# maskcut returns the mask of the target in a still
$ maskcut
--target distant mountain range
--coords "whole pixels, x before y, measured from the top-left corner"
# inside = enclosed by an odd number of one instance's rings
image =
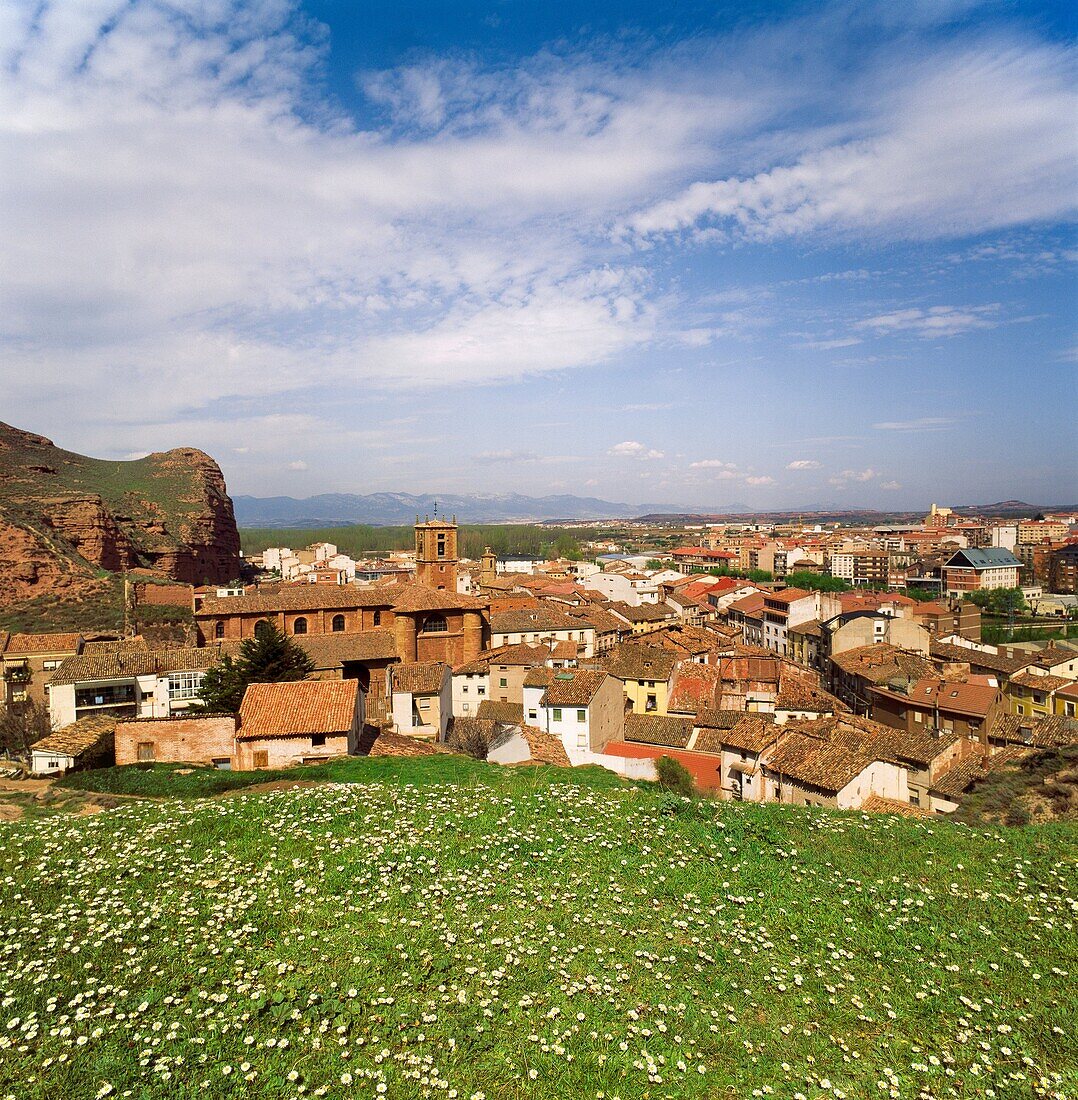
[[[572,495],[533,497],[517,494],[434,494],[376,493],[364,495],[346,494],[324,494],[306,498],[237,496],[233,498],[237,523],[243,528],[306,528],[367,524],[377,526],[410,525],[419,517],[435,514],[454,516],[462,523],[511,523],[629,519],[638,518],[657,523],[703,523],[749,516],[762,520],[827,522],[831,521],[881,523],[891,519],[907,519],[923,515],[928,508],[908,512],[850,508],[833,502],[812,504],[798,510],[758,511],[739,501],[714,508],[688,510],[667,504],[629,504]],[[989,505],[955,506],[958,513],[989,516],[1028,515],[1054,508],[1011,500]]]
[[[417,515],[455,515],[461,523],[536,522],[554,520],[601,520],[631,518],[649,507],[567,495],[556,495],[536,498],[517,494],[414,495],[401,493],[377,493],[367,495],[325,494],[302,499],[287,497],[262,498],[240,495],[233,499],[240,527],[307,527],[358,524],[385,525],[411,525]]]

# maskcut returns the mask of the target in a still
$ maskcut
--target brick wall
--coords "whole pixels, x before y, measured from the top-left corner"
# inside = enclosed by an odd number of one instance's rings
[[[143,605],[162,606],[178,606],[190,609],[193,605],[194,588],[190,585],[171,584],[167,585],[147,584],[139,584],[136,590],[138,603]]]
[[[236,721],[233,715],[180,718],[135,720],[118,723],[115,733],[116,765],[132,764],[146,758],[158,762],[204,764],[223,759],[234,760]],[[149,747],[140,754],[140,745]]]

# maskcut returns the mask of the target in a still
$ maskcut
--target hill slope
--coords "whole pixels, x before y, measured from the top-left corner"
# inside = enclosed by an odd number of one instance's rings
[[[216,800],[129,804],[93,817],[0,825],[0,924],[5,928],[0,1090],[24,1097],[117,1095],[342,1096],[501,1098],[622,1097],[807,1096],[1062,1096],[1076,1087],[1074,952],[1075,832],[1064,826],[979,833],[952,823],[677,800],[558,769],[503,769],[441,754],[421,761],[349,760],[360,782],[242,794]]]
[[[239,540],[233,511],[220,468],[206,453],[186,447],[123,462],[94,459],[58,448],[50,440],[0,423],[0,607],[54,593],[65,599],[80,599],[100,588],[100,572],[143,567],[168,578],[195,583],[229,580],[239,572]]]

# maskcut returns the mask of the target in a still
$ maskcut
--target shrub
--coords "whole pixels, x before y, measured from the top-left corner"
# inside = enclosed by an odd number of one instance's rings
[[[1013,827],[1021,827],[1030,824],[1030,814],[1028,809],[1020,805],[1012,805],[1008,811],[1005,818],[1005,825]]]
[[[685,797],[691,797],[695,792],[694,781],[690,772],[677,760],[663,755],[656,761],[656,770],[659,784],[663,789]]]

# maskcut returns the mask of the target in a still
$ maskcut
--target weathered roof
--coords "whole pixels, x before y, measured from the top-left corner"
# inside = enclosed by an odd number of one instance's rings
[[[237,739],[246,740],[314,734],[341,734],[352,730],[359,692],[359,685],[357,680],[315,680],[289,683],[250,684],[247,688],[240,707]]]
[[[375,660],[393,660],[398,656],[392,629],[377,629],[360,633],[311,634],[294,636],[290,639],[300,645],[308,654],[314,662],[316,669],[336,668],[347,662],[359,662]]]
[[[634,713],[626,716],[624,727],[624,740],[635,742],[679,748],[683,748],[688,744],[693,732],[693,719]]]
[[[205,670],[217,662],[220,656],[219,648],[213,646],[202,648],[188,647],[157,651],[135,651],[68,657],[59,667],[49,681],[52,686],[83,682],[133,678],[146,675],[165,675],[172,672]]]
[[[831,661],[845,672],[858,676],[874,684],[883,684],[897,677],[910,680],[923,678],[932,674],[934,667],[928,660],[918,654],[884,643],[877,643],[848,650],[832,656]]]
[[[499,700],[484,699],[480,703],[477,714],[478,718],[497,722],[503,724],[522,725],[524,717],[522,704]]]
[[[589,629],[589,624],[565,613],[546,607],[541,608],[510,610],[496,613],[491,616],[491,630],[493,634],[533,633],[543,631],[584,631]]]
[[[393,693],[428,694],[438,694],[442,689],[448,666],[441,662],[416,662],[398,664],[392,667],[391,674]]]
[[[605,671],[573,669],[555,672],[541,699],[540,705],[545,706],[583,707],[588,705],[609,676]]]
[[[1027,670],[1010,677],[1009,684],[1044,692],[1053,692],[1071,685],[1075,682],[1070,678],[1044,674],[1037,674]]]
[[[526,674],[523,682],[523,686],[532,688],[541,687],[545,687],[551,683],[554,677],[554,669],[543,666],[530,669]]]
[[[773,715],[765,713],[748,713],[721,711],[706,711],[697,717],[697,724],[700,728],[694,746],[694,750],[716,753],[721,752],[724,746],[757,754],[777,739],[783,728],[775,724]]]
[[[285,586],[274,592],[259,592],[241,596],[207,598],[195,615],[196,619],[217,618],[240,614],[274,614],[281,611],[287,612],[371,608],[385,608],[407,614],[424,611],[464,609],[478,610],[487,607],[487,601],[447,591],[436,590],[422,585],[402,582],[361,586],[355,585],[324,585],[302,584]]]
[[[834,737],[827,741],[797,731],[786,734],[764,762],[764,766],[770,771],[831,793],[837,793],[879,757],[871,742],[852,736]]]
[[[924,819],[929,819],[936,816],[932,811],[924,807],[915,806],[911,803],[888,798],[877,794],[873,794],[864,799],[860,808],[864,812],[889,814]]]
[[[1007,676],[1036,663],[1036,656],[1031,654],[1011,657],[988,653],[978,649],[932,640],[930,644],[930,656],[950,661],[968,663],[971,667],[986,668]]]
[[[559,738],[527,725],[523,725],[520,732],[529,746],[531,762],[536,763],[544,763],[564,767],[569,767],[571,763],[562,742]]]
[[[643,623],[664,621],[677,616],[677,611],[666,603],[655,604],[645,603],[636,606],[617,601],[612,601],[607,604],[608,609],[630,623]]]
[[[76,757],[89,750],[99,747],[105,747],[112,742],[116,726],[120,720],[115,716],[96,715],[80,719],[46,736],[31,746],[31,751]]]
[[[621,680],[647,680],[662,681],[667,680],[677,664],[677,657],[675,653],[659,647],[637,643],[626,643],[619,646],[603,657],[600,663],[604,669]]]
[[[381,730],[370,746],[367,755],[375,757],[383,756],[404,757],[424,756],[448,752],[443,745],[387,730]]]
[[[20,657],[43,654],[77,653],[83,635],[76,633],[13,633],[8,638],[6,645],[0,650],[4,657]]]
[[[1060,748],[1078,744],[1078,720],[1057,715],[1034,717],[1007,714],[1002,716],[990,732],[991,739],[1040,748]]]
[[[145,637],[140,635],[135,637],[109,640],[98,640],[85,642],[81,650],[81,656],[93,656],[112,653],[127,652],[145,652],[151,649]]]

